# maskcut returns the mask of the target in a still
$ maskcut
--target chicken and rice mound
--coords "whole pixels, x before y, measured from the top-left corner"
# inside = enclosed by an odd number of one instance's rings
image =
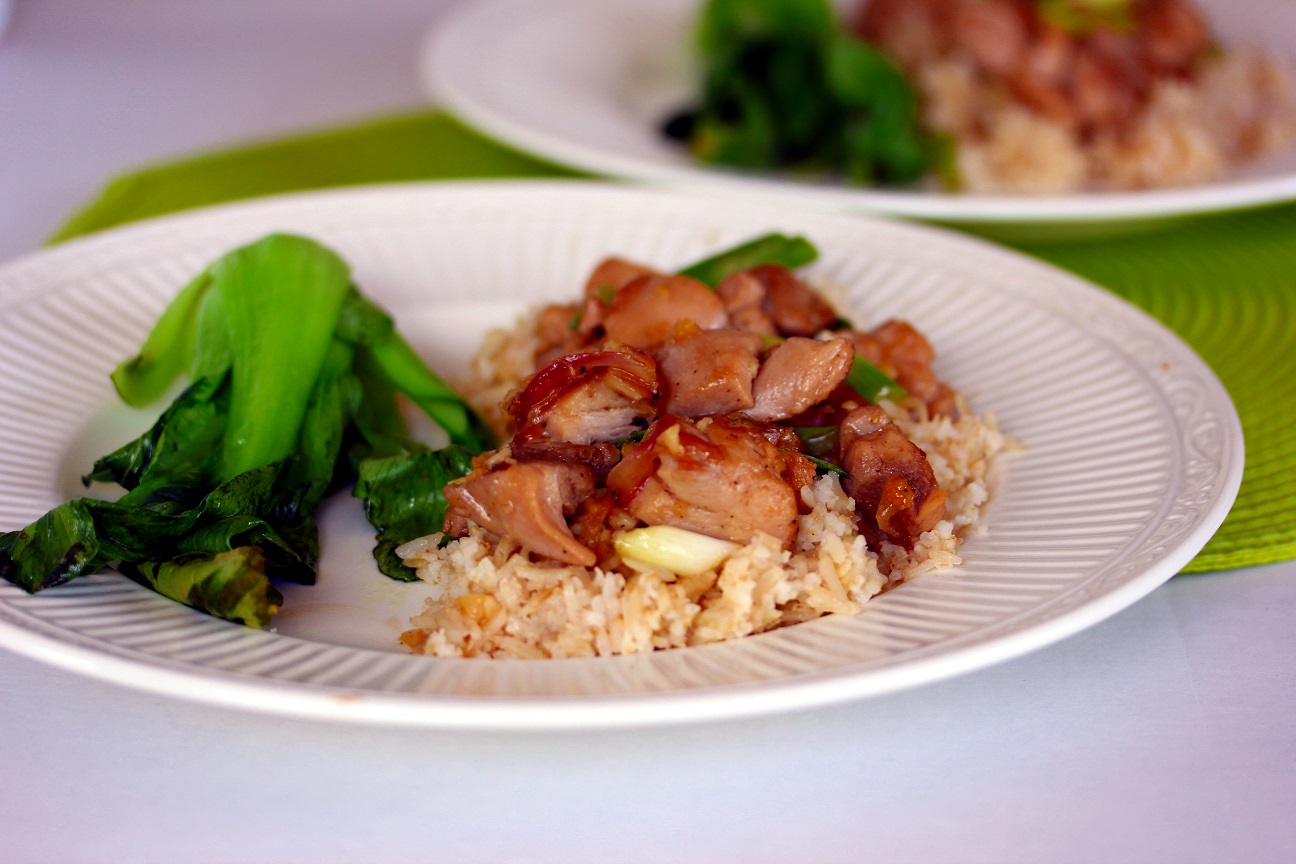
[[[1296,97],[1289,74],[1267,54],[1243,47],[1220,47],[1206,19],[1190,0],[1124,0],[1102,3],[1073,0],[867,0],[855,21],[856,31],[899,63],[922,97],[924,126],[954,141],[953,163],[944,173],[963,191],[991,194],[1046,194],[1164,187],[1207,182],[1248,161],[1292,146],[1296,139]]]
[[[408,543],[397,552],[432,588],[431,598],[401,640],[413,652],[445,656],[566,657],[639,652],[727,640],[834,613],[854,614],[869,597],[916,576],[957,566],[959,541],[980,529],[991,462],[1007,445],[991,416],[977,417],[932,370],[933,350],[922,334],[905,321],[891,320],[870,331],[853,330],[821,296],[785,266],[764,265],[730,274],[715,286],[611,258],[590,274],[581,302],[540,308],[511,331],[492,332],[475,359],[468,387],[508,444],[475,458],[472,473],[448,486],[444,531]],[[895,381],[894,399],[864,399],[852,374],[859,356]]]

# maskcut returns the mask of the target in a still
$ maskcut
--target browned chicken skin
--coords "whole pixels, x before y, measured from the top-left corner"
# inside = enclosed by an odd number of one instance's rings
[[[565,518],[595,489],[594,472],[587,466],[553,462],[518,462],[508,458],[482,460],[468,476],[448,485],[445,494],[449,505],[445,523],[446,532],[457,537],[465,534],[469,520],[500,536],[510,538],[534,553],[569,564],[591,566],[596,563],[596,555],[573,536]]]
[[[811,336],[833,325],[839,319],[834,309],[789,269],[781,265],[768,264],[735,273],[720,282],[716,289],[735,327],[753,332],[789,336]]]
[[[713,290],[697,280],[683,276],[643,276],[633,280],[618,290],[601,317],[601,324],[607,336],[620,342],[640,348],[649,349],[662,343],[671,335],[677,322],[687,319],[703,330],[725,327],[729,322],[722,302]]]
[[[918,536],[933,527],[944,516],[946,496],[937,483],[925,453],[905,436],[880,407],[871,405],[857,408],[844,418],[839,428],[840,464],[850,475],[845,484],[846,491],[856,500],[862,513],[890,538],[905,545],[911,545]]]
[[[649,436],[631,451],[609,475],[608,485],[616,494],[619,502],[633,515],[648,525],[669,525],[728,540],[747,543],[761,532],[773,536],[786,546],[796,537],[797,502],[793,489],[780,473],[781,463],[777,449],[760,432],[743,425],[708,419],[695,422],[666,415],[658,420]]]
[[[729,413],[750,408],[754,405],[753,383],[760,365],[758,356],[762,348],[761,338],[757,334],[731,329],[702,330],[694,326],[682,327],[655,352],[664,386],[666,413],[690,417]]]
[[[856,353],[891,377],[911,394],[926,403],[930,414],[934,416],[956,416],[955,391],[936,377],[931,365],[935,358],[935,353],[927,339],[915,328],[905,321],[891,320],[871,331],[853,331],[851,337]]]
[[[542,438],[578,444],[587,444],[616,440],[644,427],[656,413],[655,403],[658,390],[657,367],[651,356],[630,346],[618,345],[608,350],[581,352],[558,358],[534,374],[509,401],[507,409],[521,441],[530,441]]]
[[[771,422],[793,417],[826,398],[846,378],[855,355],[851,340],[844,338],[825,340],[794,337],[772,349],[762,363],[753,385],[754,405],[743,413],[755,420]]]
[[[838,318],[834,309],[789,269],[781,265],[769,264],[751,268],[748,272],[766,288],[765,309],[780,334],[788,336],[811,336],[831,326]]]

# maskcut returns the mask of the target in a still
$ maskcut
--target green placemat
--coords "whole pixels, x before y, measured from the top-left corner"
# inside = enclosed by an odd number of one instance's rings
[[[1296,235],[1296,206],[1287,206],[1185,220],[1157,232],[1104,240],[1023,244],[1019,248],[1074,271],[1134,302],[1179,334],[1211,366],[1228,391],[1239,414],[1245,437],[1246,461],[1240,494],[1224,525],[1184,571],[1205,571],[1281,561],[1296,557],[1296,437],[1291,428],[1296,418]]]
[[[1184,220],[1154,231],[1125,237],[1013,243],[1017,248],[1069,269],[1132,300],[1181,335],[1218,374],[1237,405],[1246,437],[1247,463],[1239,499],[1222,528],[1184,571],[1201,572],[1296,558],[1296,436],[1288,430],[1296,414],[1296,338],[1296,205]],[[59,240],[174,211],[262,195],[361,183],[476,177],[570,177],[579,175],[489,142],[440,113],[427,112],[324,131],[150,167],[118,177],[54,235]]]
[[[477,177],[574,177],[575,173],[489,142],[442,113],[426,112],[394,117],[233,149],[194,156],[180,161],[154,165],[113,178],[95,199],[70,218],[50,239],[55,242],[122,224],[186,209],[275,194],[355,184]]]

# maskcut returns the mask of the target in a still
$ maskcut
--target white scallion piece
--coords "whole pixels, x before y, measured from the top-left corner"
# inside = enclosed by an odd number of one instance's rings
[[[677,574],[687,576],[696,575],[715,568],[740,548],[739,544],[671,526],[659,525],[635,529],[616,536],[615,547],[622,558],[636,561]]]

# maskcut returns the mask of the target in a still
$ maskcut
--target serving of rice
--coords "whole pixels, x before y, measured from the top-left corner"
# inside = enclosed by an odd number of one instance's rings
[[[711,571],[684,577],[626,559],[613,569],[573,566],[539,558],[473,524],[466,535],[442,545],[440,533],[414,540],[396,551],[432,589],[424,611],[413,617],[401,640],[412,652],[441,656],[537,658],[622,654],[696,645],[736,638],[831,614],[856,614],[870,597],[915,577],[957,567],[959,542],[983,529],[983,512],[990,495],[989,474],[994,458],[1012,445],[990,414],[978,417],[963,406],[958,418],[929,417],[921,401],[911,399],[884,407],[909,438],[925,451],[939,484],[948,496],[945,518],[918,538],[911,549],[885,541],[874,552],[855,526],[855,503],[831,472],[801,490],[803,509],[794,546],[786,551],[776,539],[762,534]],[[534,349],[534,317],[509,330],[491,332],[471,365],[472,378],[463,389],[491,422],[501,423],[499,403],[530,372]]]
[[[957,142],[955,171],[962,191],[983,194],[1061,194],[1091,191],[1119,191],[1189,185],[1217,179],[1236,166],[1296,145],[1296,96],[1290,76],[1270,57],[1254,50],[1236,49],[1208,61],[1194,81],[1162,80],[1155,83],[1146,105],[1130,127],[1083,136],[1039,112],[1029,110],[977,76],[968,62],[954,58],[928,63],[915,78],[924,102],[924,121],[930,130],[951,135]]]

